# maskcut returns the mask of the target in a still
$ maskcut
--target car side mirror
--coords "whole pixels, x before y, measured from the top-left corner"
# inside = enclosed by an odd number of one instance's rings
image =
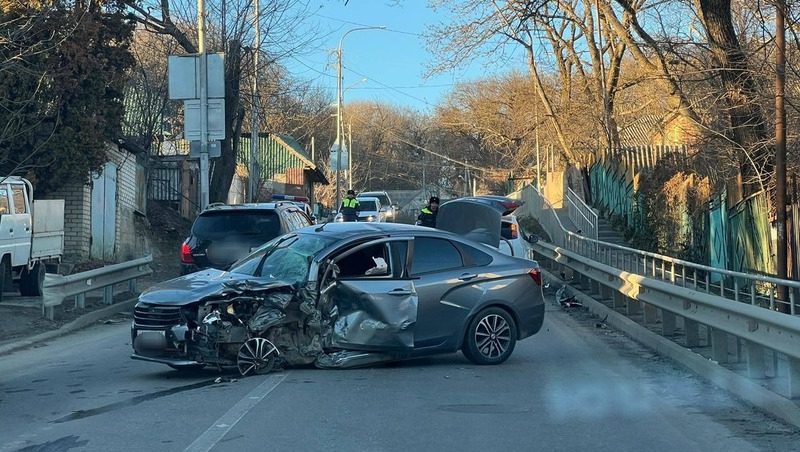
[[[380,212],[384,212],[388,211],[388,208],[386,207],[381,207],[380,210]]]
[[[532,244],[533,244],[537,243],[540,239],[539,235],[531,234],[526,236],[526,241],[527,241]]]

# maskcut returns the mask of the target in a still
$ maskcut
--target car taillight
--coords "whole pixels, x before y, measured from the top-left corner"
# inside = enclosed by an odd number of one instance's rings
[[[193,258],[192,254],[191,249],[188,244],[189,243],[184,242],[181,247],[181,263],[189,264],[193,263]]]
[[[539,268],[532,268],[528,273],[533,280],[534,280],[537,285],[541,286],[542,284],[542,277],[541,272]]]

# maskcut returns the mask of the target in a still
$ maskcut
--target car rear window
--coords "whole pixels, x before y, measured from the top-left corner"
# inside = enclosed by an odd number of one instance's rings
[[[512,240],[518,238],[518,229],[517,225],[511,222],[503,221],[501,224],[501,234],[502,238],[508,240]]]
[[[202,240],[213,240],[234,235],[238,235],[255,237],[266,242],[281,234],[281,226],[279,218],[276,212],[272,210],[247,210],[245,211],[216,211],[204,213],[197,218],[192,228],[192,234]]]
[[[389,199],[387,195],[383,194],[375,194],[369,193],[371,194],[366,194],[362,196],[368,196],[378,198],[382,205],[386,206],[390,205]]]
[[[376,203],[373,201],[359,201],[359,206],[360,210],[365,211],[373,211],[377,210]]]

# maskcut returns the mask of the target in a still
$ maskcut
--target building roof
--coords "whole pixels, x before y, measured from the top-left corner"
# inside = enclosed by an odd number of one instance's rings
[[[633,122],[619,129],[620,147],[646,146],[652,144],[653,136],[660,132],[665,119],[665,117],[660,115],[645,115],[635,119]]]

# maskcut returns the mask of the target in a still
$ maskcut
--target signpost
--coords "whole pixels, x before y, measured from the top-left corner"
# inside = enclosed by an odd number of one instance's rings
[[[168,56],[168,82],[170,99],[184,101],[184,137],[192,142],[190,146],[190,158],[200,158],[200,208],[205,209],[209,203],[209,158],[219,157],[221,146],[215,141],[226,139],[225,121],[224,53],[206,54],[204,39],[205,25],[205,13],[204,0],[198,0],[198,54]],[[194,142],[199,142],[199,148]]]

